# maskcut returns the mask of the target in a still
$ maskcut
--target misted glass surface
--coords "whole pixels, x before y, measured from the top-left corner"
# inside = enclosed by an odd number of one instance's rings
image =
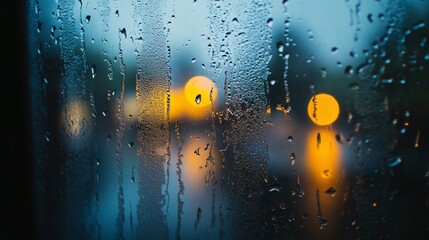
[[[28,7],[32,133],[34,172],[34,186],[37,238],[42,239],[420,239],[429,238],[429,78],[429,2],[421,0],[297,0],[253,1],[165,0],[154,1],[132,0],[79,0],[29,0]]]

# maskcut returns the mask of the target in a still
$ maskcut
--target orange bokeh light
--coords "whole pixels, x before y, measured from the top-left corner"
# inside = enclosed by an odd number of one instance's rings
[[[169,119],[173,121],[186,118],[196,120],[200,120],[206,118],[210,116],[212,112],[212,101],[214,106],[216,105],[217,89],[213,81],[206,77],[202,76],[196,76],[189,79],[184,88],[178,88],[170,90],[170,106]],[[167,108],[167,96],[165,99],[165,108]],[[196,100],[198,97],[198,101]]]
[[[338,117],[340,110],[339,105],[336,99],[332,96],[328,94],[322,93],[316,95],[312,97],[308,104],[308,114],[311,120],[316,124],[322,126],[329,125],[336,121]]]
[[[319,181],[330,178],[337,173],[339,168],[341,155],[341,146],[339,146],[335,138],[335,134],[328,129],[318,129],[310,132],[308,136],[306,151],[308,161],[308,165],[307,165],[311,172],[311,175]]]

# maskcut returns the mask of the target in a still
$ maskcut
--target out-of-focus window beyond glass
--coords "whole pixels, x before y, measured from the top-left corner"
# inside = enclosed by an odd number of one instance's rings
[[[29,81],[31,94],[32,162],[36,233],[39,239],[351,239],[424,239],[429,237],[429,78],[429,2],[421,0],[297,0],[253,1],[165,0],[154,1],[132,0],[79,0],[28,0]]]

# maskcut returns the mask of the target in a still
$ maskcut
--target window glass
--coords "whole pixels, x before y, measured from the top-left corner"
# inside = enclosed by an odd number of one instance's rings
[[[428,196],[429,103],[427,99],[429,66],[429,6],[427,1],[373,0],[369,1],[351,0],[316,1],[306,0],[246,1],[164,0],[154,1],[124,0],[70,1],[28,1],[29,70],[30,74],[34,185],[37,238],[64,238],[235,239],[412,239],[429,234]]]

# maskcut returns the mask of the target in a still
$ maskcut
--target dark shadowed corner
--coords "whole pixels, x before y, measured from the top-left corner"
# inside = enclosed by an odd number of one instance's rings
[[[32,200],[31,173],[30,169],[31,165],[30,156],[31,149],[30,142],[29,95],[27,72],[26,27],[26,20],[27,16],[26,1],[22,0],[4,2],[0,13],[2,34],[1,41],[2,50],[1,52],[2,60],[1,68],[2,78],[2,85],[1,104],[2,108],[1,123],[3,128],[1,140],[2,158],[1,177],[2,204],[2,221],[0,234],[1,238],[17,239],[20,238],[31,239],[34,234],[32,215]]]

